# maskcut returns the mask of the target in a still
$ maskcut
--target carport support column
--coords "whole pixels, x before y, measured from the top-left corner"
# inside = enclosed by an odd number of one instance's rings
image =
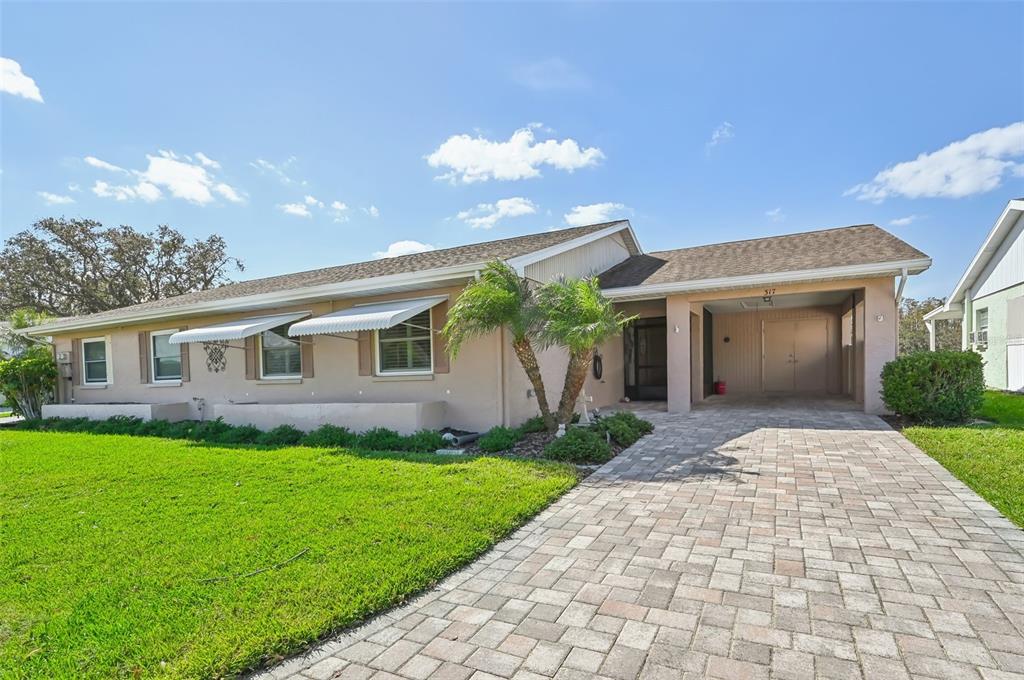
[[[881,374],[884,364],[895,359],[896,349],[898,318],[893,291],[894,281],[890,278],[871,279],[865,287],[864,354],[864,409],[866,413],[881,414],[888,412],[881,398]]]
[[[691,407],[690,336],[691,303],[683,296],[667,296],[666,301],[667,351],[667,407],[669,412],[682,413],[689,412]]]

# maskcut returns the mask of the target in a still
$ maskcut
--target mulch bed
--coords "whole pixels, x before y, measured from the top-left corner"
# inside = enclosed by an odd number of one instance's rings
[[[483,452],[475,441],[465,447],[465,453],[469,455],[480,455],[504,457],[513,457],[539,459],[543,458],[543,450],[555,437],[553,433],[542,432],[527,434],[509,450],[498,452]],[[613,440],[609,442],[614,457],[625,449]]]

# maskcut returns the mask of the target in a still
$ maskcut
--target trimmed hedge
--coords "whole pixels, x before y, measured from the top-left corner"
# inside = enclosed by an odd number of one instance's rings
[[[981,406],[985,389],[982,357],[974,351],[947,351],[918,352],[903,356],[886,364],[882,372],[882,398],[887,407],[900,416],[924,423],[962,423],[972,418]]]
[[[282,425],[268,431],[262,431],[251,425],[231,426],[222,420],[169,422],[162,420],[143,420],[133,417],[115,416],[105,420],[92,420],[85,418],[55,418],[27,420],[16,425],[17,429],[62,432],[78,432],[185,439],[212,444],[241,445],[255,445],[269,447],[292,446],[296,445],[324,448],[352,448],[365,450],[431,453],[444,446],[444,440],[439,432],[425,430],[406,436],[385,428],[375,428],[362,434],[356,434],[343,427],[324,425],[306,434],[290,425]]]

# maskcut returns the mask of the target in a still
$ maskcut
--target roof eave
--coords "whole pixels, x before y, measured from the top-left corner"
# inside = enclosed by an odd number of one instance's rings
[[[992,228],[978,251],[956,285],[943,308],[948,309],[952,303],[962,303],[968,289],[973,285],[981,271],[985,268],[1001,242],[1024,211],[1024,199],[1014,199],[1009,201]]]
[[[908,274],[916,275],[931,267],[932,259],[927,257],[918,259],[866,264],[750,275],[653,284],[641,284],[634,286],[607,288],[602,291],[608,297],[613,299],[626,298],[655,298],[667,295],[713,290],[743,289],[768,284],[794,283],[841,279],[850,279],[901,274],[905,268]]]
[[[520,276],[524,275],[526,267],[530,265],[593,242],[605,237],[622,231],[626,231],[634,244],[638,254],[643,254],[640,244],[628,220],[621,220],[611,224],[606,228],[535,251],[507,259],[506,263],[518,272]]]

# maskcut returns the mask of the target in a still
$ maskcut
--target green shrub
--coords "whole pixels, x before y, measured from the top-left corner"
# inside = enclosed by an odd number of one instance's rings
[[[199,441],[214,443],[222,441],[222,438],[234,429],[234,427],[224,422],[222,418],[218,418],[214,420],[201,421],[194,427],[190,434],[190,438]]]
[[[542,416],[538,415],[529,419],[522,424],[519,429],[524,434],[538,433],[546,431],[546,427]]]
[[[886,364],[882,372],[882,398],[888,408],[903,417],[926,423],[954,423],[967,421],[975,415],[982,404],[984,392],[983,358],[976,352],[947,351],[918,352],[903,356]]]
[[[43,429],[54,431],[67,432],[85,432],[90,431],[95,422],[85,417],[79,417],[77,418],[50,418],[43,421],[45,425]]]
[[[634,413],[627,411],[620,411],[607,416],[599,418],[593,427],[596,432],[603,435],[607,434],[621,446],[626,447],[630,446],[643,436],[653,431],[653,425],[649,422],[638,417]]]
[[[216,443],[223,444],[255,444],[262,434],[264,433],[253,425],[242,425],[233,427],[222,434]]]
[[[521,429],[511,428],[500,426],[495,426],[488,431],[477,440],[477,444],[482,451],[491,453],[509,450],[519,441],[523,438],[523,433]]]
[[[11,407],[14,414],[30,418],[37,418],[41,416],[43,404],[49,403],[53,397],[53,389],[58,376],[58,372],[50,347],[33,346],[21,355],[5,359],[0,357],[0,393],[6,401],[0,402]]]
[[[404,438],[395,431],[387,428],[377,427],[366,431],[359,436],[357,442],[357,446],[362,449],[378,451],[398,451],[403,450],[404,443]]]
[[[574,427],[567,430],[564,436],[555,439],[544,448],[544,456],[554,460],[581,464],[586,463],[603,463],[612,458],[611,448],[601,435],[587,428]]]
[[[447,446],[442,436],[439,432],[432,430],[420,430],[414,434],[404,437],[403,450],[414,452],[419,452],[432,453]]]
[[[139,418],[131,416],[116,415],[104,420],[98,421],[94,421],[88,431],[97,434],[135,435],[143,421]]]
[[[346,448],[354,445],[358,437],[347,428],[329,424],[325,424],[310,432],[303,437],[301,444],[308,447],[331,448]]]
[[[268,431],[261,433],[257,438],[255,443],[264,446],[289,446],[298,444],[305,434],[293,426],[286,424],[282,424]]]

